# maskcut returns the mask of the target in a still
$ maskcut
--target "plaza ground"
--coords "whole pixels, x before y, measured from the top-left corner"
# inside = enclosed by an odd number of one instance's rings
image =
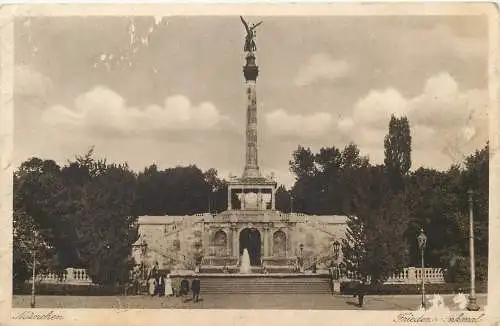
[[[142,296],[36,296],[36,308],[95,308],[118,309],[167,309],[171,308],[178,309],[280,309],[355,310],[362,309],[357,306],[357,299],[346,295],[308,294],[224,294],[202,294],[198,303],[194,303],[190,300],[173,297],[165,298]],[[416,310],[420,303],[421,297],[417,295],[373,295],[365,297],[364,310]],[[13,308],[30,308],[30,296],[24,295],[14,295],[12,304]],[[478,304],[482,307],[486,306],[487,294],[478,294]],[[447,307],[454,307],[452,295],[443,295]]]

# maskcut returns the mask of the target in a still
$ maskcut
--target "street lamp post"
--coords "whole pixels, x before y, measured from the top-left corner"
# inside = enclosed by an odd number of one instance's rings
[[[470,292],[469,299],[467,307],[467,310],[472,311],[478,311],[480,308],[478,304],[477,305],[477,300],[475,292],[475,267],[474,244],[474,229],[473,206],[473,192],[471,189],[468,191],[469,211],[469,243],[470,265],[471,287]]]
[[[299,245],[300,253],[300,271],[303,272],[304,270],[304,263],[303,252],[304,246],[302,243]]]
[[[335,264],[336,270],[336,278],[340,278],[339,267],[339,262],[338,262],[340,250],[340,243],[337,241],[335,241],[333,245],[334,257]]]
[[[425,310],[425,292],[424,261],[424,251],[426,244],[427,238],[424,232],[423,227],[420,231],[420,233],[417,238],[418,244],[421,251],[421,305]]]
[[[33,248],[32,253],[32,281],[31,298],[30,308],[35,308],[35,287],[36,269],[36,252]]]

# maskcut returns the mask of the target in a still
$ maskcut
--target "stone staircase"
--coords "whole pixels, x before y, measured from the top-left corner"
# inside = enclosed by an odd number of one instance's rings
[[[219,294],[331,294],[328,279],[328,278],[316,276],[286,277],[253,277],[249,276],[243,277],[232,276],[222,277],[213,277],[200,275],[202,293]]]

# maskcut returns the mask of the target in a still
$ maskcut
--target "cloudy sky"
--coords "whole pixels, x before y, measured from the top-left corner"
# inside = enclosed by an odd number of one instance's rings
[[[203,169],[215,167],[223,177],[242,174],[244,160],[245,89],[242,71],[244,30],[237,16],[227,17],[100,17],[19,18],[15,24],[15,164],[33,156],[53,159],[62,163],[94,145],[97,154],[115,162],[127,162],[135,171],[153,163],[163,168],[194,163]],[[316,151],[324,145],[342,147],[353,141],[373,163],[383,162],[383,140],[391,114],[406,115],[410,118],[413,141],[413,169],[421,166],[445,169],[484,144],[487,139],[487,78],[488,40],[487,21],[478,16],[376,17],[339,16],[335,17],[253,17],[249,20],[264,20],[257,33],[257,62],[261,69],[257,84],[260,153],[259,160],[264,174],[274,172],[279,182],[289,185],[294,182],[287,165],[293,151],[300,144]]]

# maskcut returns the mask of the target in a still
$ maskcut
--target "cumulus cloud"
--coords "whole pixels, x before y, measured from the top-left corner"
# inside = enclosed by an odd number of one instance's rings
[[[81,129],[89,131],[105,133],[107,135],[114,133],[118,135],[148,133],[160,131],[171,132],[186,130],[210,130],[216,128],[227,118],[222,115],[212,103],[208,102],[193,105],[187,97],[180,95],[171,96],[165,99],[163,105],[151,105],[144,108],[139,108],[128,106],[124,99],[117,93],[103,86],[98,86],[75,99],[73,107],[53,106],[44,111],[42,118],[43,123],[59,128]]]
[[[388,122],[392,114],[399,116],[407,116],[410,122],[414,155],[414,166],[432,166],[446,168],[452,163],[459,162],[473,150],[483,146],[488,138],[488,120],[487,116],[488,96],[486,90],[473,89],[469,90],[461,90],[458,83],[449,73],[442,72],[427,79],[420,94],[413,97],[404,97],[397,89],[373,90],[360,99],[354,106],[350,130],[360,131],[352,134],[355,142],[376,161],[381,161],[383,157],[383,138],[387,131]]]
[[[313,83],[318,80],[324,79],[332,81],[346,76],[351,69],[350,65],[346,61],[340,60],[334,60],[324,53],[316,54],[310,57],[309,61],[299,69],[298,73],[294,80],[295,85],[300,86],[306,86]]]
[[[47,77],[35,70],[31,67],[24,65],[16,65],[14,72],[14,92],[16,95],[29,96],[33,96],[33,97],[46,95],[52,87],[52,81]]]
[[[364,97],[358,101],[355,105],[353,113],[353,119],[356,123],[371,126],[379,126],[382,124],[386,124],[391,115],[394,114],[398,116],[406,114],[408,111],[408,104],[406,99],[394,88],[390,88],[380,91],[371,91]]]
[[[287,113],[289,112],[282,109],[278,109],[266,115],[265,120],[270,133],[279,136],[296,136],[304,138],[315,138],[325,134],[326,132],[330,131],[334,123],[332,115],[330,113],[320,112],[308,115]]]

